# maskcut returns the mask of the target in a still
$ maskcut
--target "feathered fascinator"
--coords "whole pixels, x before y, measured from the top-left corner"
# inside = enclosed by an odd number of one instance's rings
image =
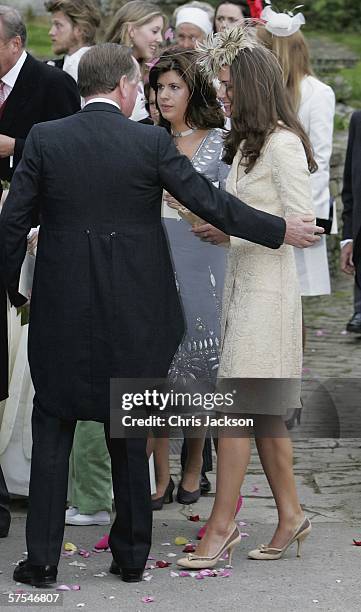
[[[250,19],[246,19],[242,24],[231,29],[209,35],[203,43],[198,42],[196,48],[198,55],[197,63],[200,69],[209,80],[216,79],[220,70],[225,65],[230,66],[238,55],[245,49],[252,49],[261,46],[251,31],[255,24],[255,20]]]

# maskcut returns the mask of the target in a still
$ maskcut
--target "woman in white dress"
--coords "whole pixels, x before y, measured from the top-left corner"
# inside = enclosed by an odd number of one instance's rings
[[[225,388],[239,389],[232,407],[227,409],[235,417],[253,417],[257,449],[276,503],[279,521],[270,543],[248,553],[251,559],[279,559],[291,543],[303,541],[311,528],[309,520],[305,518],[298,499],[293,470],[292,447],[283,418],[286,411],[299,405],[302,356],[301,300],[298,285],[293,249],[285,245],[274,251],[231,236],[223,300],[221,361],[218,375]],[[211,48],[205,51],[200,60],[211,74],[217,72],[220,82],[226,84],[232,112],[232,127],[225,143],[225,162],[233,162],[226,189],[254,207],[283,217],[310,212],[312,208],[310,174],[316,167],[308,138],[290,107],[284,89],[280,67],[273,54],[249,36],[243,28],[237,28],[217,36]],[[178,561],[181,566],[189,568],[213,567],[225,551],[231,552],[240,538],[234,519],[234,509],[250,456],[250,433],[241,428],[232,427],[219,432],[216,498],[206,533],[194,554]]]
[[[310,140],[318,168],[311,178],[312,195],[315,214],[318,219],[328,220],[330,215],[330,191],[329,187],[330,167],[330,160],[332,152],[335,108],[335,96],[332,89],[315,77],[311,66],[308,46],[299,28],[306,22],[301,14],[292,17],[272,11],[268,6],[261,15],[266,22],[265,27],[258,27],[258,38],[275,54],[281,65],[284,80],[293,108]],[[326,239],[324,235],[319,243],[306,250],[296,249],[296,262],[302,296],[314,296],[331,294]]]

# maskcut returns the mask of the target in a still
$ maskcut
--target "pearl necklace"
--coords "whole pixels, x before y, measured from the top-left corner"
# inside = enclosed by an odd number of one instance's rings
[[[172,135],[174,138],[178,138],[187,136],[197,131],[197,128],[193,128],[183,131],[176,131],[172,130]]]

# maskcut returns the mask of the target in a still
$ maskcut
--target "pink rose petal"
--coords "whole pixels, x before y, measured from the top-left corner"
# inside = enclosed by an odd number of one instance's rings
[[[190,575],[191,574],[187,571],[183,570],[179,572],[179,576],[182,577],[189,577]]]
[[[80,585],[74,584],[75,585],[71,585],[71,590],[75,591],[79,591],[81,589]]]
[[[154,601],[154,598],[150,596],[144,596],[146,597],[142,597],[141,600],[144,603],[150,603]]]

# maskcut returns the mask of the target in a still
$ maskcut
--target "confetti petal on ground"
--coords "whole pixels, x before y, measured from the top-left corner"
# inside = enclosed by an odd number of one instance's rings
[[[68,585],[62,584],[63,585],[59,585],[56,589],[56,590],[61,591],[70,591],[71,589]]]
[[[103,578],[108,575],[105,573],[107,572],[102,572],[100,573],[92,575],[95,577]]]
[[[311,601],[314,603],[319,603],[319,600],[315,599]]]
[[[67,551],[71,551],[76,552],[78,549],[76,545],[70,542],[68,542],[64,544],[64,550]]]
[[[142,597],[141,600],[144,603],[150,603],[154,601],[154,598],[150,596],[144,596],[146,597]]]
[[[193,515],[188,517],[190,521],[195,522],[199,522],[200,518],[199,515]]]
[[[174,542],[176,546],[185,545],[189,542],[187,538],[179,536],[177,537],[176,537]]]
[[[154,565],[149,565],[144,568],[147,570],[152,570],[156,568],[156,566]]]
[[[86,568],[87,566],[86,564],[81,562],[76,561],[72,561],[74,562],[69,563],[69,566],[74,566],[82,568]]]
[[[150,581],[154,578],[153,577],[152,575],[149,575],[142,578],[144,579],[142,580],[146,581]]]
[[[315,335],[317,336],[315,337],[320,337],[324,336],[325,333],[324,330],[317,330]]]
[[[170,562],[162,560],[158,560],[160,561],[156,561],[156,567],[161,568],[165,568],[170,566],[171,564]]]
[[[150,560],[155,560],[155,557],[151,556],[149,556],[147,560],[149,561]]]
[[[170,542],[166,542],[161,544],[163,546],[169,546],[172,544]]]
[[[106,534],[95,544],[94,548],[98,550],[104,550],[108,548],[109,548],[109,536],[110,535]]]
[[[254,485],[252,489],[252,492],[257,492],[259,491],[259,487],[255,485]]]
[[[177,556],[176,553],[171,553],[173,552],[169,553],[168,552],[167,557],[176,557]]]
[[[85,603],[79,603],[78,602],[77,607],[85,607]]]
[[[74,591],[79,591],[81,589],[80,585],[78,585],[74,584],[76,585],[71,585],[71,590]]]
[[[187,553],[191,553],[195,551],[195,545],[191,543],[188,543],[183,550],[183,552]]]
[[[187,571],[185,571],[183,570],[179,572],[179,576],[182,577],[189,577],[190,575],[191,574]]]
[[[198,573],[200,574],[197,574],[195,578],[198,580],[203,580],[205,578],[202,574]]]
[[[358,541],[354,539],[353,542],[354,545],[357,546],[361,546],[361,541]]]
[[[170,577],[172,578],[179,577],[179,573],[178,573],[174,571],[170,571]]]
[[[341,335],[348,335],[348,334],[347,330],[343,330],[342,332],[341,330]]]
[[[219,570],[218,575],[221,577],[229,577],[233,574],[232,573],[229,569]]]
[[[249,534],[245,532],[242,532],[240,533],[241,537],[249,537]]]
[[[79,555],[85,558],[88,558],[90,556],[90,552],[84,549],[80,549],[78,552]]]

